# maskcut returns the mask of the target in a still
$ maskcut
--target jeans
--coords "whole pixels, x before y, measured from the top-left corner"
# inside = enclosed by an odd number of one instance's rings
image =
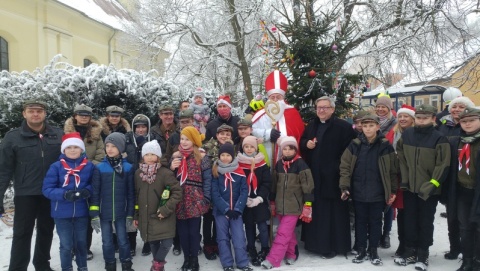
[[[160,262],[165,262],[165,259],[173,243],[173,238],[169,238],[165,239],[159,240],[149,242],[149,243],[154,260]]]
[[[217,240],[219,251],[219,255],[222,267],[232,267],[234,262],[231,250],[232,243],[234,248],[235,256],[235,260],[237,268],[242,268],[247,266],[249,262],[246,249],[246,245],[245,234],[243,226],[243,221],[241,215],[237,220],[229,219],[224,215],[220,215],[214,214],[217,231]]]
[[[60,240],[60,258],[62,271],[72,270],[72,250],[75,249],[76,261],[78,269],[87,267],[87,241],[88,217],[80,217],[76,218],[54,218],[56,230]]]
[[[259,237],[261,244],[261,248],[265,248],[269,247],[269,239],[268,226],[265,220],[261,222],[255,223],[256,222],[250,223],[245,223],[245,229],[247,241],[247,247],[250,249],[255,247],[256,232],[255,225],[256,223],[259,233]]]
[[[31,196],[14,196],[15,211],[13,231],[13,237],[11,251],[9,270],[15,271],[22,270],[27,270],[30,261],[31,241],[34,229],[36,223],[36,237],[34,254],[32,264],[38,269],[49,267],[50,253],[53,235],[54,225],[54,221],[51,217],[50,210],[50,200],[42,195],[33,195]]]
[[[355,211],[355,241],[359,249],[360,248],[367,248],[367,237],[369,242],[368,243],[371,248],[377,248],[382,234],[382,219],[383,211],[385,203],[383,201],[377,202],[364,202],[354,201]]]
[[[113,234],[112,222],[115,226],[118,242],[119,246],[119,253],[120,261],[123,263],[127,262],[131,260],[130,247],[127,235],[126,226],[126,218],[113,221],[101,220],[102,247],[104,259],[106,263],[112,263],[116,262],[115,253],[115,248],[113,242]]]

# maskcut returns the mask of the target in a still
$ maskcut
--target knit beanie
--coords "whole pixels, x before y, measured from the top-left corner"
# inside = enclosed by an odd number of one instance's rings
[[[146,154],[154,154],[160,158],[162,157],[162,152],[160,146],[157,141],[158,140],[154,140],[147,142],[143,145],[141,154],[143,158]]]
[[[220,146],[218,153],[219,158],[222,153],[226,153],[230,154],[232,158],[235,158],[235,153],[233,144],[232,144],[228,142]]]
[[[194,92],[193,95],[193,99],[195,99],[195,97],[202,97],[200,98],[205,99],[205,93],[204,93],[202,88],[201,87],[197,87]]]
[[[112,143],[119,151],[121,153],[125,152],[125,149],[126,139],[124,134],[118,132],[114,132],[107,136],[105,140],[105,145],[108,143]]]
[[[280,150],[283,150],[284,147],[291,145],[295,146],[295,147],[298,151],[298,146],[297,142],[295,138],[291,136],[287,136],[285,137],[280,137],[277,141],[280,147]]]
[[[382,96],[378,98],[375,105],[377,106],[380,105],[386,106],[390,111],[393,107],[392,102],[389,96]]]
[[[82,149],[83,152],[85,152],[85,147],[84,142],[81,138],[80,133],[76,132],[72,132],[72,133],[65,134],[62,138],[61,153],[64,153],[64,151],[67,147],[72,146],[76,146]]]
[[[469,108],[475,107],[475,105],[468,97],[462,96],[463,97],[458,97],[453,99],[449,104],[449,112],[451,112],[451,108],[452,108],[454,104],[460,103],[465,105],[467,107],[471,107]]]
[[[204,134],[200,134],[198,130],[195,127],[189,126],[182,129],[181,134],[186,136],[195,146],[200,147],[202,146],[202,142],[205,138],[205,136]]]
[[[247,144],[252,146],[256,149],[254,150],[258,150],[258,146],[256,137],[254,136],[248,136],[244,138],[242,143],[242,147],[243,147]]]

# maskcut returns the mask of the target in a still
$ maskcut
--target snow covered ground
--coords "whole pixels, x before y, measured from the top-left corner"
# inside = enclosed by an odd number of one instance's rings
[[[338,256],[332,259],[324,259],[314,254],[307,252],[303,249],[303,243],[299,241],[300,251],[300,256],[298,261],[292,266],[287,266],[283,265],[279,268],[272,270],[300,270],[305,271],[312,270],[338,271],[353,270],[357,271],[370,270],[415,270],[413,264],[406,267],[396,266],[393,262],[393,256],[398,244],[396,233],[396,221],[394,221],[393,235],[391,237],[392,247],[389,249],[379,249],[379,254],[383,261],[383,266],[374,266],[369,262],[365,262],[361,264],[355,264],[350,261],[354,257],[349,255],[347,260],[344,256]],[[459,268],[462,263],[458,260],[445,260],[443,256],[448,249],[447,222],[445,218],[441,218],[439,214],[445,211],[445,207],[439,204],[436,215],[435,221],[434,244],[430,249],[429,270],[455,270]],[[92,247],[91,249],[94,254],[94,259],[88,262],[88,266],[90,271],[103,270],[104,264],[102,256],[101,239],[100,234],[94,234]],[[0,249],[3,255],[9,255],[11,246],[12,236],[12,228],[11,228],[0,222]],[[143,243],[138,235],[137,255],[133,259],[133,268],[137,271],[145,271],[149,270],[152,260],[151,256],[141,256],[141,245]],[[54,270],[60,270],[59,247],[58,237],[55,232],[51,253],[52,258],[51,265]],[[179,270],[183,262],[183,255],[175,256],[170,252],[167,258],[166,270]],[[205,259],[203,254],[198,257],[202,270],[222,270],[219,260],[210,261]],[[8,270],[9,260],[10,257],[1,256],[0,259],[0,270]],[[264,268],[258,267],[254,267],[255,270],[261,270]],[[30,263],[29,270],[35,270]],[[118,270],[120,270],[120,264],[118,264]],[[74,263],[74,271],[76,267]],[[259,250],[259,244],[257,246]]]

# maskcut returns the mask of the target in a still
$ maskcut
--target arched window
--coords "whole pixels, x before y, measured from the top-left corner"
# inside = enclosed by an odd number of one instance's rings
[[[5,70],[9,71],[9,62],[8,47],[8,43],[5,39],[0,36],[0,70]]]
[[[92,61],[86,58],[86,59],[83,60],[84,63],[84,67],[87,67],[93,63]]]

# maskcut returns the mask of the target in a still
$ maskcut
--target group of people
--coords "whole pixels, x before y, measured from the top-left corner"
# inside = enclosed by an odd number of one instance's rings
[[[75,106],[72,117],[66,120],[63,131],[46,123],[47,105],[38,99],[24,102],[22,127],[9,131],[0,143],[0,213],[3,213],[3,196],[12,179],[15,192],[14,231],[9,270],[27,270],[30,260],[30,248],[35,224],[37,230],[33,262],[35,270],[50,270],[50,248],[55,227],[60,240],[60,257],[62,270],[73,270],[73,258],[79,270],[88,270],[87,261],[93,257],[90,248],[93,231],[101,234],[105,269],[111,271],[117,268],[115,253],[118,249],[122,270],[132,271],[138,230],[145,244],[141,254],[153,256],[151,270],[165,270],[165,259],[172,246],[174,255],[184,254],[183,271],[199,271],[199,251],[210,261],[219,257],[224,270],[252,270],[249,264],[267,269],[295,263],[299,256],[295,227],[302,225],[301,237],[306,249],[327,259],[352,252],[356,264],[369,259],[373,265],[382,265],[377,247],[390,248],[390,234],[393,218],[397,219],[399,244],[394,262],[399,265],[415,264],[416,270],[427,270],[429,249],[433,242],[434,215],[439,201],[446,204],[451,244],[458,244],[444,257],[455,259],[461,251],[464,256],[460,270],[480,270],[477,213],[476,172],[480,142],[480,112],[467,97],[455,97],[449,104],[449,112],[436,124],[436,108],[428,105],[404,106],[395,112],[389,96],[379,96],[373,110],[356,112],[353,125],[335,115],[335,101],[326,96],[315,100],[316,117],[305,126],[298,111],[284,101],[288,83],[282,72],[274,71],[266,78],[265,87],[268,100],[254,102],[252,117],[241,119],[231,114],[232,104],[229,96],[220,96],[216,102],[217,116],[211,120],[202,89],[195,89],[191,103],[185,101],[179,104],[179,114],[175,117],[175,108],[168,104],[159,105],[159,122],[153,125],[147,116],[139,114],[129,123],[123,116],[124,110],[118,105],[108,106],[106,118],[92,120],[93,109],[84,104]],[[352,223],[355,229],[353,250],[351,240]],[[260,251],[256,247],[256,238],[260,240]]]

